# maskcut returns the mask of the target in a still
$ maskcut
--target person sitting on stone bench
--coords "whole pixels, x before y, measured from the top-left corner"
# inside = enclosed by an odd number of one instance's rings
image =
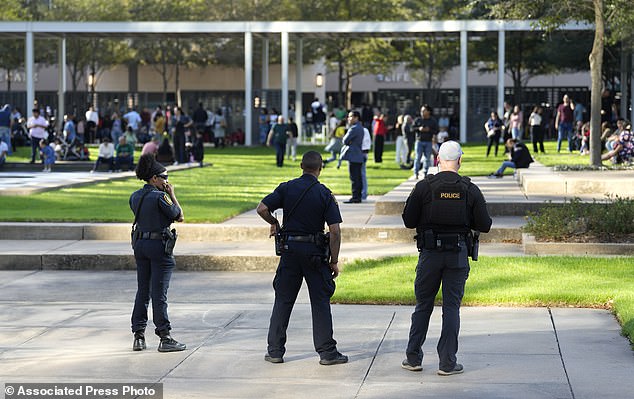
[[[620,163],[627,164],[634,162],[634,138],[632,134],[631,125],[628,121],[623,121],[624,128],[613,143],[612,150],[602,155],[602,160],[611,160],[615,165]]]
[[[98,171],[101,163],[105,163],[109,165],[108,169],[110,172],[114,171],[114,161],[115,149],[113,145],[109,136],[104,136],[102,142],[99,146],[98,153],[98,157],[91,172],[92,173]]]
[[[6,144],[4,140],[3,142],[3,137],[0,137],[0,168],[2,168],[6,161],[6,159],[8,155],[9,147],[7,142]]]
[[[509,160],[503,162],[500,168],[496,172],[492,173],[487,177],[492,178],[502,178],[506,168],[511,168],[515,169],[524,168],[528,168],[533,161],[532,157],[527,147],[523,143],[516,139],[511,138],[506,141],[505,145],[509,152]]]
[[[134,169],[133,157],[134,151],[134,146],[126,142],[126,135],[119,137],[119,143],[116,149],[115,169],[118,171],[121,171],[123,165],[127,165],[129,170]]]

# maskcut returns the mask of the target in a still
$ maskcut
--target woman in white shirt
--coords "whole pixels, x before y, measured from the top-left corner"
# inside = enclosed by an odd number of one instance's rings
[[[107,163],[109,166],[109,170],[110,172],[114,171],[114,157],[115,149],[109,137],[103,137],[103,142],[100,144],[98,152],[98,157],[93,168],[90,173],[92,173],[98,170],[100,164],[103,162]]]
[[[542,153],[544,153],[544,130],[542,124],[542,115],[541,117],[542,110],[540,106],[535,106],[529,118],[530,131],[534,152],[534,153],[538,153],[538,143]]]

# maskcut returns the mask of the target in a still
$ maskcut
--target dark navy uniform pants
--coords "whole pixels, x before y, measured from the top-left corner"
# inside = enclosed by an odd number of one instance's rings
[[[171,329],[167,311],[167,293],[171,276],[175,265],[175,261],[173,256],[164,255],[164,245],[162,240],[155,240],[141,239],[136,242],[134,249],[134,254],[137,266],[137,278],[138,288],[131,320],[133,332],[146,329],[148,319],[148,308],[150,297],[152,301],[153,321],[155,325],[155,333],[160,336],[168,333]]]
[[[311,305],[313,337],[315,350],[319,353],[321,359],[331,359],[337,355],[336,342],[333,338],[332,316],[331,312],[330,299],[335,290],[335,284],[328,264],[316,257],[302,253],[283,253],[281,257],[273,283],[275,298],[268,335],[268,353],[273,357],[282,357],[285,352],[285,345],[287,338],[286,332],[293,307],[304,277],[308,287]]]
[[[442,282],[442,327],[440,339],[437,346],[439,358],[439,368],[446,371],[452,370],[456,363],[456,354],[458,350],[458,338],[460,326],[460,307],[464,292],[464,287],[470,271],[465,242],[460,242],[461,248],[460,252],[443,252],[436,250],[421,250],[417,267],[415,282],[415,294],[417,303],[411,318],[411,325],[406,353],[408,361],[411,365],[418,365],[422,364],[423,355],[422,346],[426,338],[430,318],[434,308],[434,301]]]

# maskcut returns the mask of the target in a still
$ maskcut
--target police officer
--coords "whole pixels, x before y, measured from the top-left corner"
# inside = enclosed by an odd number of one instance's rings
[[[153,321],[155,325],[155,332],[160,338],[158,352],[183,351],[187,345],[178,342],[170,336],[171,327],[167,312],[167,292],[175,261],[171,251],[175,242],[175,237],[169,229],[172,222],[184,220],[183,213],[174,192],[173,186],[169,184],[166,168],[155,160],[153,154],[147,154],[140,157],[136,170],[137,179],[146,181],[145,185],[130,196],[129,204],[134,213],[136,227],[132,237],[132,241],[137,268],[137,277],[138,287],[131,320],[134,337],[133,351],[146,350],[145,331],[148,319],[147,310],[151,297],[152,301]]]
[[[429,175],[423,180],[418,182],[407,200],[402,216],[406,228],[417,228],[417,243],[420,253],[416,271],[415,286],[416,306],[411,318],[411,325],[405,359],[402,363],[403,368],[412,371],[421,371],[423,355],[422,346],[425,341],[430,319],[434,306],[434,300],[442,282],[442,332],[437,348],[439,359],[438,375],[451,375],[463,372],[463,366],[456,361],[460,320],[459,310],[469,272],[468,247],[472,241],[471,230],[489,232],[492,222],[487,210],[485,200],[479,188],[466,177],[461,177],[458,173],[461,163],[462,149],[456,141],[447,141],[441,145],[439,152],[440,172],[435,175]],[[477,259],[473,253],[472,258]]]
[[[304,277],[308,287],[312,313],[314,346],[319,355],[321,365],[330,365],[346,363],[349,358],[337,351],[336,342],[333,338],[332,318],[330,300],[335,290],[334,278],[339,274],[338,259],[340,244],[340,224],[342,220],[336,200],[330,190],[318,182],[322,166],[322,157],[318,152],[310,151],[303,155],[301,166],[303,173],[301,177],[281,184],[261,201],[257,208],[257,213],[271,225],[270,230],[271,235],[277,234],[281,241],[281,257],[273,283],[275,298],[268,334],[268,348],[265,360],[272,363],[282,363],[285,352],[286,332],[293,307]],[[270,212],[283,208],[283,227],[280,227],[277,220]],[[324,241],[324,223],[328,224],[330,237],[329,242]]]

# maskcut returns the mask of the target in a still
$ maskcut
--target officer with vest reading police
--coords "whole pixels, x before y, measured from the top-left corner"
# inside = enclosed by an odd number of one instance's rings
[[[283,358],[287,336],[286,332],[293,307],[303,280],[307,283],[311,305],[314,348],[319,353],[321,365],[333,365],[348,362],[348,357],[338,352],[333,335],[332,318],[330,300],[335,290],[334,278],[339,274],[338,259],[340,244],[340,224],[342,220],[336,200],[330,190],[318,182],[323,162],[321,155],[314,151],[309,151],[303,155],[301,163],[303,173],[301,177],[281,184],[261,201],[257,208],[257,213],[271,225],[270,233],[276,237],[276,253],[281,256],[273,283],[275,298],[268,334],[268,348],[265,360],[272,363],[284,363]],[[283,223],[282,228],[271,212],[283,208]],[[323,234],[324,223],[328,224],[329,234]]]
[[[422,347],[426,337],[435,299],[442,282],[442,331],[437,347],[439,358],[438,375],[450,375],[463,373],[463,366],[457,362],[458,339],[460,324],[460,306],[469,272],[468,256],[477,261],[477,237],[480,232],[489,232],[492,222],[486,207],[486,202],[479,188],[468,179],[458,174],[463,153],[459,144],[453,140],[442,144],[439,150],[439,174],[429,175],[423,180],[417,183],[407,200],[402,216],[406,228],[416,228],[417,245],[420,253],[416,271],[415,287],[416,306],[411,318],[411,325],[405,359],[402,363],[402,368],[412,371],[422,371],[423,352]]]

